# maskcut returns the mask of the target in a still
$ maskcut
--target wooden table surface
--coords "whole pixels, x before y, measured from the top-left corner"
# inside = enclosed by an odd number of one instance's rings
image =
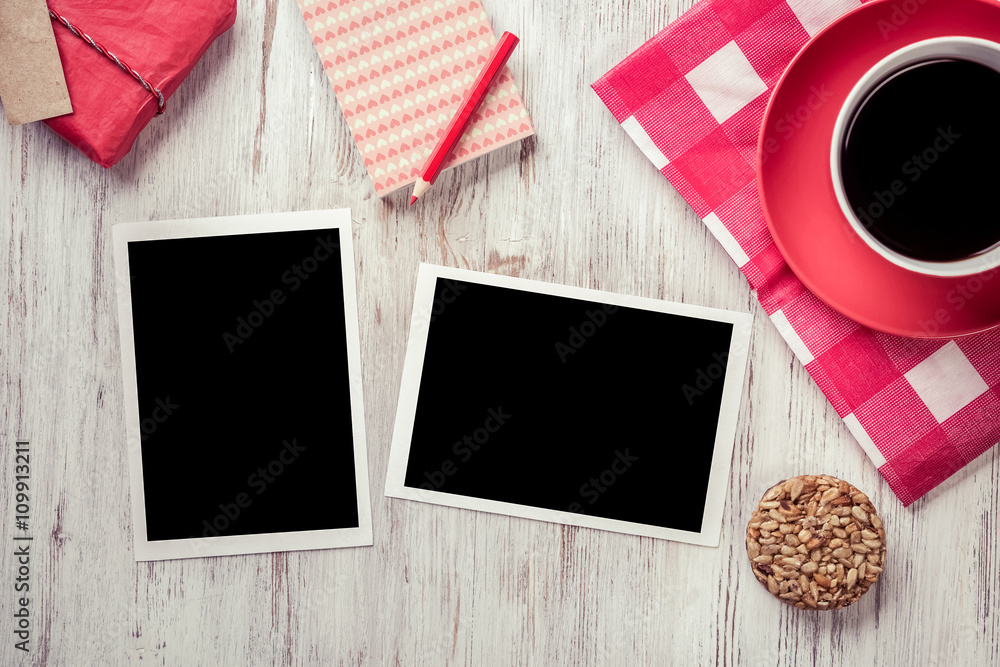
[[[695,215],[621,130],[588,85],[691,5],[691,0],[488,1],[494,26],[523,38],[511,62],[538,136],[447,173],[420,207],[409,209],[404,191],[383,200],[375,197],[348,128],[293,0],[241,1],[236,27],[218,40],[124,160],[109,171],[96,166],[42,125],[0,129],[4,309],[0,313],[3,546],[0,570],[0,664],[109,665],[819,665],[1000,665],[999,457],[995,449],[908,510],[901,506],[761,309],[742,275]],[[374,531],[373,547],[145,563],[134,562],[110,228],[119,222],[351,207],[352,211]],[[720,547],[707,548],[396,500],[382,495],[417,268],[421,261],[753,313],[755,325]],[[811,471],[843,476],[870,494],[886,522],[889,562],[879,585],[855,606],[836,613],[808,614],[780,605],[753,579],[742,541],[749,511],[771,482]],[[30,439],[32,454],[31,652],[14,650],[14,439]],[[683,501],[663,488],[664,509]],[[197,443],[192,443],[189,466],[198,466]],[[177,485],[186,484],[185,467],[177,468]]]

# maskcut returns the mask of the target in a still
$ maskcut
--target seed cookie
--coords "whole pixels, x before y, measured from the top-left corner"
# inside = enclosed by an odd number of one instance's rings
[[[748,555],[756,578],[778,599],[799,609],[814,610],[840,609],[858,601],[877,580],[884,567],[886,551],[884,527],[869,498],[848,482],[825,475],[806,475],[783,481],[767,491],[749,521],[746,540]]]

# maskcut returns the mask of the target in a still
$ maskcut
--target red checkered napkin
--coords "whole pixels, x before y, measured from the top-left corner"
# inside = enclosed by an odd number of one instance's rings
[[[923,341],[895,337],[867,329],[827,307],[794,276],[771,238],[760,206],[755,175],[756,143],[769,95],[792,58],[815,33],[846,11],[863,4],[861,0],[704,0],[654,37],[592,86],[641,150],[686,199],[745,274],[766,312],[904,505],[908,506],[1000,441],[1000,333],[996,331],[950,341]]]

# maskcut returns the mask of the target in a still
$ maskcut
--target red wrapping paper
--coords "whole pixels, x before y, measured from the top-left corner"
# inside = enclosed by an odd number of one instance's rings
[[[168,101],[164,113],[170,114],[169,98],[215,39],[235,23],[236,0],[49,0],[48,7],[139,72],[150,85],[160,90]],[[116,163],[130,151],[137,136],[159,110],[158,99],[129,74],[63,25],[54,21],[53,26],[74,113],[44,121],[56,132],[98,164],[108,168]]]

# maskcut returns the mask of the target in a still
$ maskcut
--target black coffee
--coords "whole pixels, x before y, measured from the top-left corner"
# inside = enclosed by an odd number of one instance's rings
[[[842,149],[842,175],[847,198],[860,221],[879,242],[898,253],[919,260],[944,262],[968,259],[1000,244],[1000,83],[1000,73],[979,63],[957,59],[939,59],[918,63],[893,74],[875,88],[860,105],[850,125]]]

